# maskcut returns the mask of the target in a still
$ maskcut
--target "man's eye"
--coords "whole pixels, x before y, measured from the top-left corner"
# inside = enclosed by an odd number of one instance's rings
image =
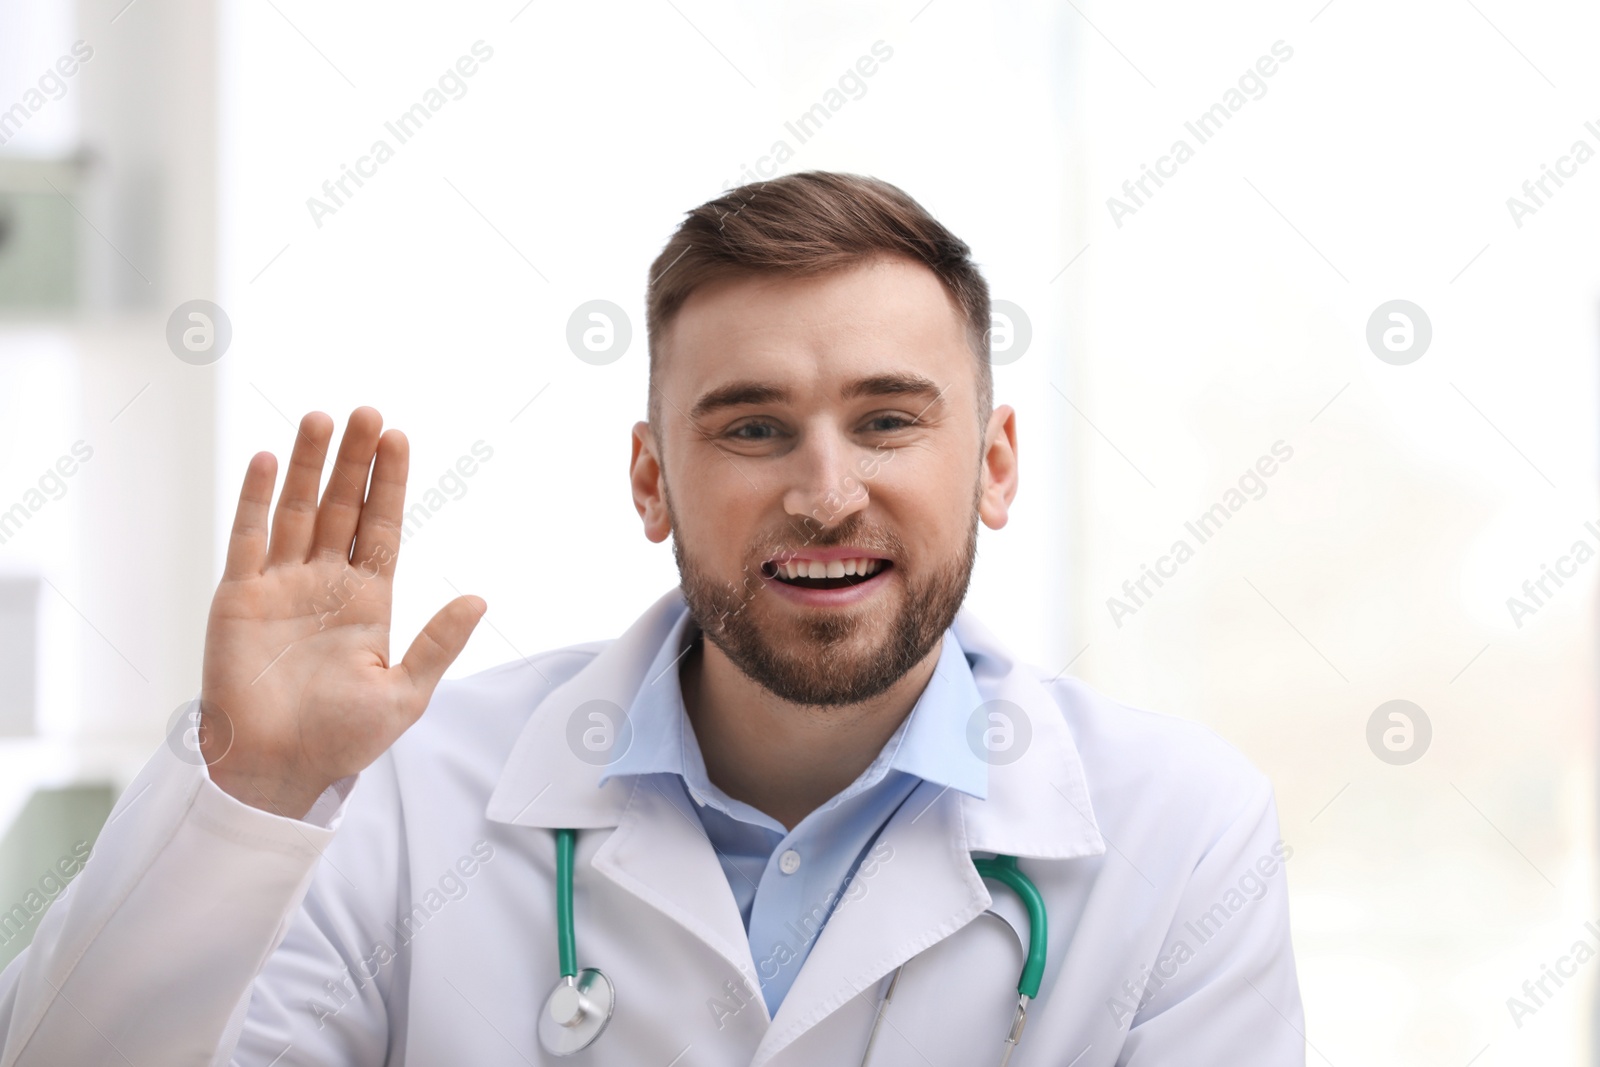
[[[735,427],[728,432],[728,436],[735,439],[751,441],[766,440],[775,433],[775,428],[768,424],[762,423],[745,423]]]
[[[887,432],[912,426],[916,424],[915,419],[899,415],[882,415],[873,418],[867,425],[868,429],[879,432]]]

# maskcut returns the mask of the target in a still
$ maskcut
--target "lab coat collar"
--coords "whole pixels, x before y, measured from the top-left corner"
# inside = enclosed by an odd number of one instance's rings
[[[959,797],[968,850],[1042,859],[1066,859],[1102,854],[1106,847],[1095,819],[1082,763],[1063,712],[1036,668],[1015,660],[993,633],[965,608],[959,611],[952,626],[963,649],[967,652],[979,693],[986,701],[968,729],[969,742],[982,752],[986,724],[998,731],[1009,746],[997,746],[990,758],[988,798]]]
[[[875,867],[868,892],[834,911],[757,1049],[753,1067],[772,1061],[806,1031],[913,956],[964,927],[993,901],[971,860],[971,853],[997,853],[1038,860],[1064,860],[1103,854],[1106,847],[1095,820],[1079,755],[1061,709],[1035,669],[1014,660],[992,633],[963,608],[952,623],[983,700],[967,733],[977,745],[990,724],[1012,743],[990,754],[988,795],[984,800],[924,782],[891,820],[880,838],[894,849],[894,859]],[[618,828],[593,855],[594,869],[670,917],[718,952],[755,985],[755,967],[743,924],[719,863],[693,811],[651,775],[620,777],[598,784],[603,767],[578,757],[568,739],[586,701],[607,700],[619,709],[628,708],[681,610],[681,592],[675,587],[650,607],[624,634],[538,704],[514,746],[487,809],[490,820],[526,827]]]
[[[591,761],[579,752],[587,719],[580,706],[602,700],[613,706],[613,715],[630,706],[642,685],[649,684],[649,668],[676,621],[682,594],[676,587],[662,596],[617,639],[608,644],[569,680],[553,689],[533,710],[512,749],[488,805],[486,816],[493,821],[531,827],[588,829],[617,826],[636,783],[618,778],[599,784],[607,763]]]

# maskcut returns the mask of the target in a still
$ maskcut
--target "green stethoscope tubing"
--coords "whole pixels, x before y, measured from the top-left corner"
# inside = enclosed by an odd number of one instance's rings
[[[579,973],[576,962],[575,925],[573,910],[573,868],[577,831],[573,829],[556,829],[557,898],[558,952],[562,977],[574,977]]]
[[[556,907],[558,952],[561,976],[537,1017],[537,1032],[540,1045],[553,1056],[566,1057],[589,1047],[607,1027],[615,1009],[616,991],[612,981],[596,968],[578,969],[577,962],[574,913],[574,873],[577,829],[557,829],[554,836],[557,877]]]
[[[975,859],[974,864],[980,876],[1001,882],[1014,891],[1022,901],[1028,913],[1030,929],[1027,957],[1018,983],[1018,992],[1030,1000],[1037,998],[1047,957],[1048,927],[1047,911],[1041,894],[1031,879],[1019,869],[1017,857],[1008,855],[999,855],[991,859]]]
[[[1048,916],[1042,896],[1032,880],[1020,870],[1016,856],[999,855],[991,859],[975,859],[974,864],[981,877],[1001,882],[1016,893],[1027,910],[1030,929],[1027,956],[1017,987],[1020,994],[1032,1000],[1037,997],[1047,957],[1048,935]],[[573,907],[573,870],[577,831],[573,829],[556,829],[558,953],[562,977],[573,977],[578,974]]]

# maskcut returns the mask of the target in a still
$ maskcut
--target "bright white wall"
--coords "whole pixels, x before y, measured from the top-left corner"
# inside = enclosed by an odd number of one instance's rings
[[[1211,723],[1274,777],[1285,841],[1312,1063],[1496,1065],[1587,1062],[1596,965],[1592,961],[1518,1028],[1505,1002],[1584,937],[1594,906],[1594,561],[1518,629],[1505,601],[1584,535],[1583,521],[1598,518],[1595,426],[1600,162],[1590,162],[1518,229],[1505,202],[1581,137],[1597,149],[1592,7],[1321,1],[1300,5],[1088,5],[1082,66],[1089,249],[1070,274],[1085,410],[1106,436],[1087,433],[1072,489],[1083,535],[1073,607],[1088,650],[1077,670],[1127,700]],[[1106,600],[1168,550],[1175,537],[1280,438],[1295,454],[1136,614],[1115,622]],[[1364,341],[1368,315],[1393,297],[1419,303],[1434,325],[1430,350],[1405,367],[1379,361]],[[1383,763],[1366,744],[1367,719],[1391,698],[1421,705],[1435,732],[1425,756],[1408,766]],[[1280,39],[1294,53],[1205,145],[1184,130]],[[1196,153],[1119,228],[1106,202],[1183,136]]]
[[[37,90],[40,77],[51,71],[58,58],[71,52],[78,23],[71,4],[10,4],[0,14],[0,100],[0,109],[11,109],[31,89]],[[37,157],[68,154],[77,146],[78,112],[74,103],[62,103],[68,93],[48,81],[41,93],[49,100],[23,122],[8,125],[9,135],[3,135],[4,153]]]

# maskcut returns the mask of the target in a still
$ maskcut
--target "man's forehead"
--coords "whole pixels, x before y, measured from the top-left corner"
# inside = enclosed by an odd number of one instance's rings
[[[862,391],[857,383],[871,378],[920,376],[944,389],[971,358],[963,319],[937,277],[918,264],[878,264],[811,278],[775,279],[764,277],[723,280],[707,291],[692,294],[663,336],[664,369],[675,393],[696,395],[750,379],[794,387],[808,380],[826,379],[831,392]]]

